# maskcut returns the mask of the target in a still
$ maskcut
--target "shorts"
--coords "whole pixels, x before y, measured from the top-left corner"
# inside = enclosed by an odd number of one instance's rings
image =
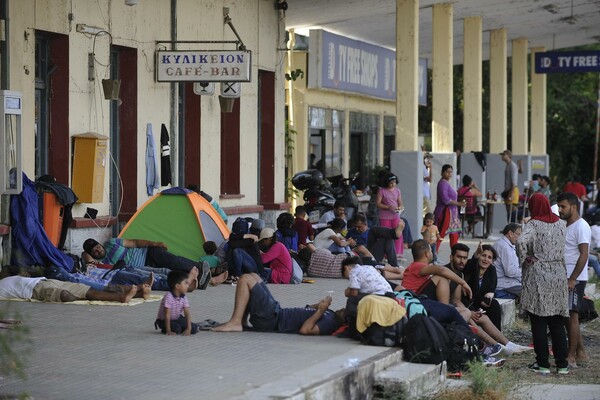
[[[255,330],[262,331],[277,331],[278,328],[279,314],[281,308],[279,303],[275,300],[264,282],[259,282],[251,290],[247,310],[250,316],[250,322]]]
[[[584,296],[585,292],[586,281],[578,281],[573,290],[569,290],[568,295],[568,299],[569,311],[576,312],[578,313]]]
[[[426,282],[419,287],[416,292],[418,294],[427,296],[427,298],[438,301],[437,300],[437,295],[436,293],[437,287],[433,280],[429,277]]]
[[[41,301],[52,302],[61,302],[61,293],[65,290],[79,300],[84,300],[90,287],[86,285],[78,283],[60,281],[51,279],[47,280],[43,280],[36,284],[33,290],[32,299]]]

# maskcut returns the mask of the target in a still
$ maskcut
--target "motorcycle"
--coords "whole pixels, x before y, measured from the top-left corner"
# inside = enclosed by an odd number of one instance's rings
[[[359,175],[358,171],[349,178],[344,178],[343,175],[338,175],[327,178],[324,177],[321,171],[314,169],[311,169],[299,172],[292,177],[292,183],[295,188],[299,190],[304,190],[303,198],[305,202],[305,206],[311,223],[317,223],[323,214],[328,211],[332,210],[336,201],[341,200],[345,205],[347,221],[349,221],[353,218],[359,207],[358,199],[352,189],[353,183]]]

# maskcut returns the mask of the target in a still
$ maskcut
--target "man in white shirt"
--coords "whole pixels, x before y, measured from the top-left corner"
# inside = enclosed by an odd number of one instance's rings
[[[334,204],[333,209],[324,213],[319,220],[318,224],[313,224],[313,228],[320,229],[327,226],[327,224],[331,222],[334,218],[340,218],[346,221],[345,204],[341,200],[337,200]]]
[[[120,286],[120,292],[112,292],[95,290],[84,284],[47,279],[43,277],[34,278],[18,276],[10,276],[0,280],[0,298],[9,299],[17,299],[34,300],[50,302],[68,302],[85,299],[89,300],[112,301],[127,303],[134,297],[138,295],[138,288],[135,286]],[[150,288],[144,285],[145,292],[143,294],[149,294]],[[140,297],[143,292],[139,292]]]
[[[494,243],[493,247],[496,251],[498,256],[493,263],[497,273],[497,287],[495,293],[495,298],[514,299],[520,297],[522,288],[521,279],[522,272],[516,252],[515,245],[522,232],[521,225],[514,223],[509,223],[504,228],[502,232],[503,236]]]
[[[579,307],[584,295],[585,286],[588,279],[587,263],[591,238],[591,230],[586,221],[579,216],[579,200],[574,193],[564,192],[558,196],[557,201],[560,216],[567,224],[564,255],[567,272],[569,295],[569,314],[568,327],[569,349],[567,358],[570,367],[577,367],[576,361],[581,361],[587,359],[580,332],[578,315]]]

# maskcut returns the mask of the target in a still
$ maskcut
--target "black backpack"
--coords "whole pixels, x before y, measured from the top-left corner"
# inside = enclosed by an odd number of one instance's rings
[[[596,312],[594,302],[587,296],[582,298],[579,309],[579,323],[586,322],[590,322],[598,317],[598,313]]]
[[[408,320],[405,316],[403,318],[391,326],[383,327],[376,323],[371,324],[365,331],[359,334],[360,340],[363,344],[375,346],[400,347],[402,343],[403,334],[404,328]]]
[[[448,346],[449,338],[444,328],[438,321],[431,317],[420,314],[416,314],[409,319],[404,328],[402,342],[402,347],[404,351],[404,359],[409,362],[431,364],[439,364],[448,358]]]
[[[480,341],[472,331],[469,328],[454,322],[446,324],[442,324],[449,338],[448,349],[447,367],[449,372],[455,372],[463,370],[468,362],[470,361],[479,359],[479,353]]]

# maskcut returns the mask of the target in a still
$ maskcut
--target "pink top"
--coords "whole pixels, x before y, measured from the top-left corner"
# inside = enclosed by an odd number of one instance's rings
[[[272,283],[279,283],[286,284],[290,283],[292,276],[292,261],[288,250],[285,245],[279,242],[275,242],[265,253],[261,254],[262,263],[270,263],[268,267],[272,269],[270,281]]]
[[[381,197],[381,204],[382,204],[396,208],[399,206],[399,202],[401,199],[401,194],[400,190],[396,187],[390,189],[381,187],[378,192],[377,195]],[[383,209],[379,209],[379,219],[394,219],[398,218],[397,212],[393,210]]]
[[[164,320],[165,318],[165,309],[170,309],[170,320],[175,320],[184,315],[182,311],[186,308],[189,308],[189,303],[187,298],[184,294],[180,297],[175,297],[171,292],[167,292],[164,296],[159,307],[157,319]]]

